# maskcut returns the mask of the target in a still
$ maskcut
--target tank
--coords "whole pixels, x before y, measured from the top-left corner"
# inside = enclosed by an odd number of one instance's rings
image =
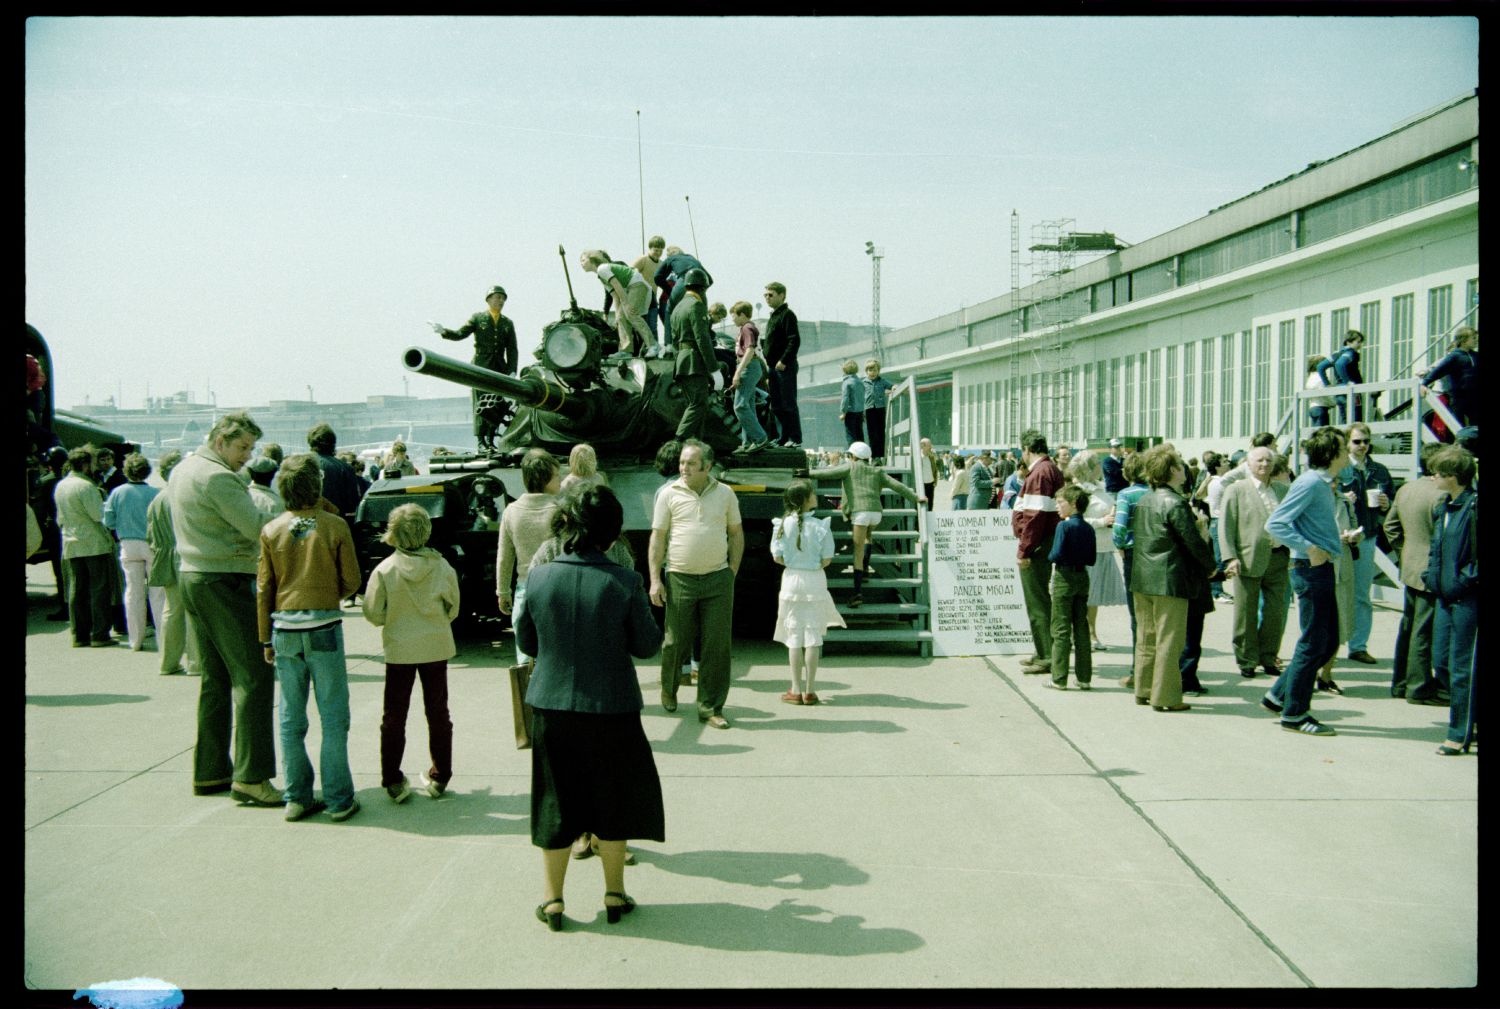
[[[446,516],[434,524],[455,527],[443,533],[444,542],[463,542],[467,571],[463,596],[476,605],[469,617],[494,612],[494,553],[498,541],[492,516],[523,492],[519,461],[533,447],[553,453],[564,467],[572,446],[585,441],[596,450],[599,467],[623,505],[625,533],[644,577],[655,494],[665,481],[653,467],[659,446],[672,439],[686,401],[671,360],[605,352],[616,345],[616,330],[602,313],[577,307],[576,301],[544,330],[536,361],[512,377],[419,347],[410,347],[403,353],[404,368],[506,398],[515,410],[494,450],[432,461],[432,475],[376,481],[361,506],[369,521],[357,522],[363,560],[372,567],[387,550],[374,545],[393,500],[418,501],[441,480]],[[714,392],[702,438],[715,452],[714,475],[737,494],[745,532],[745,553],[736,584],[735,631],[744,636],[767,637],[774,622],[780,571],[769,556],[771,520],[781,513],[784,488],[808,463],[802,450],[768,447],[746,458],[731,454],[740,443],[739,427],[723,391]],[[488,483],[473,478],[489,476],[503,488],[492,508]],[[455,495],[469,498],[467,510],[454,507]]]

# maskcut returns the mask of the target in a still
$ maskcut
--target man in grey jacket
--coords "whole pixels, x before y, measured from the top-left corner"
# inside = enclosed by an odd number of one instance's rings
[[[166,490],[180,564],[179,585],[202,668],[194,762],[193,794],[206,795],[230,791],[242,805],[284,806],[282,793],[270,783],[275,771],[273,720],[275,668],[264,660],[258,635],[255,587],[260,531],[267,518],[255,506],[238,473],[250,457],[262,429],[244,412],[221,416],[208,434],[207,443],[177,466]],[[231,706],[234,714],[233,759],[230,755]]]

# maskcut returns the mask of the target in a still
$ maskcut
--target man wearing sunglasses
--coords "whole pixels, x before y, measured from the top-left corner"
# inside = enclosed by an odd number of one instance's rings
[[[1348,427],[1348,449],[1349,463],[1338,475],[1339,490],[1353,504],[1356,516],[1366,537],[1358,546],[1354,567],[1354,625],[1348,646],[1350,660],[1375,665],[1379,661],[1367,651],[1373,616],[1370,593],[1375,571],[1375,552],[1378,548],[1377,539],[1395,491],[1391,475],[1385,466],[1371,457],[1371,431],[1365,423],[1357,421]]]

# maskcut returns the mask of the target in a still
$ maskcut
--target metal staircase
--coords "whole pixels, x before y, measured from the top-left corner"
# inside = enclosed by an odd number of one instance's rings
[[[1430,390],[1423,392],[1416,367],[1425,361],[1428,368],[1452,348],[1456,331],[1477,315],[1477,305],[1390,380],[1295,391],[1292,402],[1277,428],[1277,450],[1301,462],[1300,445],[1313,428],[1309,419],[1310,400],[1331,396],[1336,404],[1333,411],[1336,424],[1340,402],[1350,421],[1358,417],[1370,426],[1375,457],[1388,468],[1397,487],[1420,474],[1419,456],[1423,446],[1440,440],[1424,420],[1430,410],[1453,432],[1461,426],[1446,405]],[[1386,585],[1378,577],[1372,588],[1373,596],[1397,606],[1401,605],[1402,584],[1396,562],[1382,550],[1374,551],[1377,570],[1390,584]]]
[[[848,628],[829,628],[826,637],[830,643],[903,642],[915,644],[922,657],[930,656],[932,639],[925,544],[926,507],[914,505],[892,490],[882,492],[883,521],[872,533],[866,552],[871,574],[864,580],[864,605],[852,609],[847,602],[853,591],[851,525],[831,503],[842,494],[841,480],[814,478],[819,494],[818,517],[831,516],[837,552],[827,571],[828,587]],[[920,492],[920,464],[914,449],[919,442],[915,381],[909,377],[898,383],[888,395],[886,473]]]

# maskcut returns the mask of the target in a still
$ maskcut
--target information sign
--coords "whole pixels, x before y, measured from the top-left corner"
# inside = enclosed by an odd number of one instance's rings
[[[1011,529],[1011,510],[989,510],[928,513],[928,567],[934,655],[946,656],[1032,653],[1034,649],[1016,562],[1016,539]]]

